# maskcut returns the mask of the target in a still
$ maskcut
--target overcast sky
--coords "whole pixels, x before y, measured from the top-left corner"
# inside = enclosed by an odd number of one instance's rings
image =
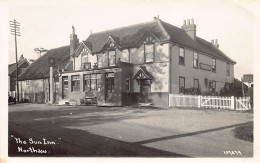
[[[204,1],[206,0],[192,1],[188,0],[184,1],[158,1],[154,0],[130,1],[119,1],[115,0],[111,1],[81,1],[77,0],[69,1],[52,1],[46,0],[44,1],[9,1],[8,11],[8,20],[12,20],[16,19],[21,25],[21,37],[18,37],[18,51],[19,57],[22,53],[26,59],[35,59],[40,56],[32,50],[35,48],[42,47],[48,49],[69,45],[69,37],[71,33],[71,28],[74,24],[76,33],[80,41],[84,40],[89,36],[91,29],[93,33],[95,32],[135,24],[152,20],[154,16],[158,16],[162,20],[178,27],[182,27],[183,20],[193,18],[197,27],[197,36],[209,41],[212,39],[218,39],[220,45],[220,49],[231,58],[237,62],[235,66],[235,77],[240,78],[244,74],[253,73],[254,32],[256,31],[256,19],[255,15],[260,13],[255,10],[260,1],[239,1],[240,3],[233,1],[218,0]],[[14,39],[13,35],[8,35],[9,41],[9,58],[8,63],[15,63],[15,52]]]

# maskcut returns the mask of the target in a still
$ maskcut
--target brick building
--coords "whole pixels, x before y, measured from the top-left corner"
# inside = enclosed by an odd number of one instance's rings
[[[91,34],[86,40],[79,42],[75,33],[74,26],[70,38],[69,52],[64,53],[56,52],[63,56],[66,56],[66,61],[61,63],[54,52],[51,57],[54,59],[53,70],[54,76],[59,79],[56,83],[59,87],[59,101],[73,101],[78,104],[89,98],[96,98],[98,105],[109,105],[118,106],[131,104],[140,102],[149,103],[153,103],[157,105],[168,105],[168,94],[186,93],[191,91],[203,93],[207,93],[218,94],[223,87],[228,84],[233,82],[234,76],[234,66],[235,62],[222,52],[219,48],[217,40],[208,41],[196,36],[196,26],[193,20],[186,20],[181,28],[174,26],[156,18],[152,21]],[[49,66],[46,70],[46,77],[48,78]]]

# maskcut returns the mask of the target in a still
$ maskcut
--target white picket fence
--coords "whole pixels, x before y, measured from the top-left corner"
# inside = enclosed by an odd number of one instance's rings
[[[250,101],[250,97],[235,97],[235,106],[236,110],[250,110],[251,108]]]
[[[169,106],[172,107],[187,107],[206,108],[224,109],[233,110],[249,110],[251,109],[250,102],[250,97],[238,97],[230,96],[232,97],[214,96],[210,96],[190,95],[170,94],[169,95]]]

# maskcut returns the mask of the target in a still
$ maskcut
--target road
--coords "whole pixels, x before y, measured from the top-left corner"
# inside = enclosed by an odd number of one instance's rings
[[[142,109],[127,107],[96,107],[90,106],[86,107],[80,106],[81,107],[54,106],[43,104],[19,104],[19,105],[9,105],[9,152],[10,156],[78,156],[91,157],[95,156],[130,157],[253,157],[253,143],[235,138],[232,130],[236,127],[253,121],[253,114],[222,110],[217,110],[173,109]],[[231,154],[224,151],[238,151],[241,153]]]

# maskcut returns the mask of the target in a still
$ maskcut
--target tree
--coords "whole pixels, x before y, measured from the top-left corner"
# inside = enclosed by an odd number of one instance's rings
[[[43,52],[47,52],[49,50],[42,48],[34,48],[34,51],[40,54],[40,58],[41,56],[42,51]]]

